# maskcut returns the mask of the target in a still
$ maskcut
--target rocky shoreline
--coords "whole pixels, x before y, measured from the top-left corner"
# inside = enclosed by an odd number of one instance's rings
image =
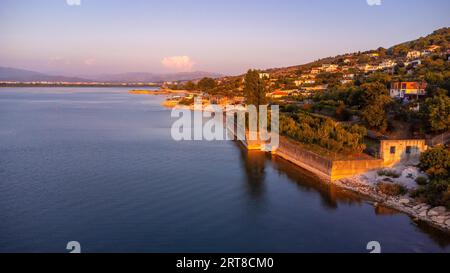
[[[423,221],[436,228],[450,234],[450,211],[443,207],[433,207],[427,204],[418,202],[412,198],[405,195],[396,197],[387,195],[381,192],[374,186],[361,181],[357,176],[352,178],[347,178],[332,182],[336,185],[342,188],[365,196],[375,201],[375,206],[382,205],[410,215],[414,221]]]

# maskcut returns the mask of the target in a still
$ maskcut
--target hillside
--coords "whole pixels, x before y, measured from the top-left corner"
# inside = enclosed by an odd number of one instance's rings
[[[264,71],[270,73],[275,77],[284,76],[294,76],[314,67],[322,66],[324,64],[330,64],[343,65],[346,59],[350,59],[353,64],[379,63],[385,59],[391,59],[401,61],[406,61],[408,52],[415,51],[425,51],[431,46],[439,46],[441,51],[444,52],[450,48],[450,27],[446,27],[437,30],[425,37],[418,38],[418,39],[393,46],[387,49],[380,47],[380,48],[363,52],[358,52],[323,58],[313,62],[301,65],[286,67],[268,69]],[[376,58],[368,58],[368,54],[372,54],[372,53],[380,55]]]
[[[185,72],[175,73],[161,74],[141,72],[137,72],[114,74],[108,74],[90,77],[97,81],[110,82],[159,82],[178,81],[182,81],[197,80],[206,77],[217,78],[223,76],[217,73],[213,73],[198,71],[193,72]]]
[[[0,67],[0,81],[34,82],[35,81],[60,82],[101,82],[120,83],[147,82],[183,81],[195,80],[207,77],[217,78],[221,76],[220,74],[199,71],[193,72],[186,72],[167,74],[158,74],[154,73],[138,72],[115,74],[108,74],[96,76],[70,77],[58,75],[50,75],[34,71],[20,69],[7,67]]]
[[[37,81],[60,82],[89,82],[90,80],[74,77],[70,77],[54,75],[50,75],[33,71],[13,68],[7,67],[0,67],[0,81],[11,81],[28,82]]]

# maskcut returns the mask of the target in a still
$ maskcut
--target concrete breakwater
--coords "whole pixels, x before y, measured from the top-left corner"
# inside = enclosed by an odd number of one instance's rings
[[[280,136],[278,148],[272,151],[273,154],[293,163],[314,174],[323,180],[330,182],[360,174],[376,169],[383,168],[383,160],[374,158],[372,159],[342,160],[334,160],[320,155],[314,152],[304,148],[294,141],[286,137]],[[245,139],[241,137],[240,142],[249,150],[261,150],[265,143],[255,140],[248,140],[248,132],[246,132]]]
[[[379,159],[366,159],[344,160],[333,160],[317,154],[302,147],[290,139],[280,136],[280,143],[278,149],[274,151],[274,154],[283,158],[315,174],[325,180],[331,182],[340,179],[364,173],[371,170],[378,169],[383,167],[383,160]]]

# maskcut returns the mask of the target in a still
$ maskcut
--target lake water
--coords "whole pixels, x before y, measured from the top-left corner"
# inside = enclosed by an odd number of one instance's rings
[[[322,183],[290,163],[263,153],[244,151],[236,142],[174,142],[170,135],[171,124],[170,111],[159,106],[164,97],[141,95],[129,95],[126,89],[115,88],[0,88],[0,252],[64,252],[68,241],[80,241],[83,252],[367,252],[366,246],[369,241],[380,241],[383,252],[450,252],[450,237],[424,225],[417,225],[406,215],[382,208],[375,209],[369,202],[355,195]]]

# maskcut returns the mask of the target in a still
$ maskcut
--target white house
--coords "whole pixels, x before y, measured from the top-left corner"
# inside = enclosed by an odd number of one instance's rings
[[[260,80],[261,79],[269,79],[270,78],[270,74],[268,73],[259,73]]]
[[[414,59],[418,58],[422,56],[422,52],[415,50],[411,51],[410,50],[407,54],[407,58],[410,59]]]
[[[396,62],[392,61],[394,60],[389,59],[384,61],[380,64],[380,66],[382,69],[391,68],[397,65]]]

